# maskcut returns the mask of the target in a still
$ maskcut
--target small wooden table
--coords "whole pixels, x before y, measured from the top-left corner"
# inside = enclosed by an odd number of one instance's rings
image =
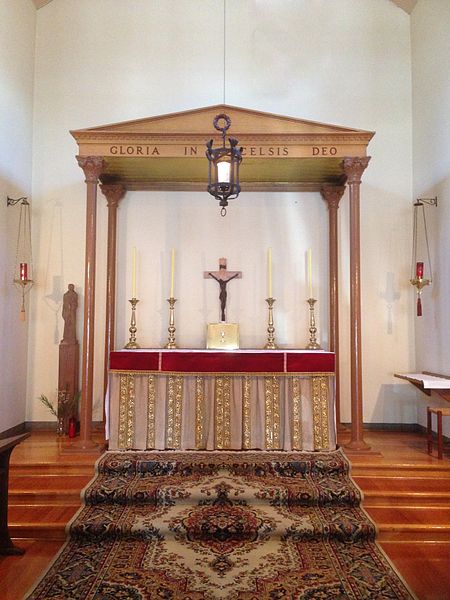
[[[15,446],[31,435],[29,433],[19,435],[0,440],[0,555],[20,555],[24,553],[24,550],[14,545],[9,534],[8,527],[8,492],[9,470],[9,464],[10,456]]]

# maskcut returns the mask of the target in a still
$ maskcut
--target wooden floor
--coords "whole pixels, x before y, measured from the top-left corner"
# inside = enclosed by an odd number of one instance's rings
[[[446,452],[443,461],[427,455],[425,436],[420,434],[383,432],[367,432],[365,439],[371,446],[371,451],[366,453],[347,453],[352,464],[352,475],[365,494],[363,506],[378,525],[380,545],[414,592],[419,600],[450,600],[450,452]],[[16,544],[27,550],[22,557],[0,557],[0,600],[20,600],[48,565],[63,543],[65,525],[79,508],[79,492],[93,476],[93,465],[100,453],[80,454],[67,453],[67,439],[57,439],[53,432],[36,432],[15,449],[11,458],[9,509],[10,533]],[[345,444],[349,434],[340,433],[339,444]]]

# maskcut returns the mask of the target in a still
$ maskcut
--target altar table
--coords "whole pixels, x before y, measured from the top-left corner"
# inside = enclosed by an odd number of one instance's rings
[[[231,351],[146,349],[117,351],[110,354],[109,398],[109,446],[110,450],[131,449],[233,450],[240,449],[328,451],[336,449],[334,377],[335,356],[332,352],[296,350],[235,350]]]

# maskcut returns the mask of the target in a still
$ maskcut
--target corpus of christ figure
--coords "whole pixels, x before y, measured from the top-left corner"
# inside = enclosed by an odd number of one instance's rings
[[[204,272],[204,278],[213,278],[219,283],[220,289],[219,297],[221,310],[221,321],[226,322],[225,309],[226,309],[227,293],[226,287],[229,281],[236,278],[242,278],[242,272],[238,271],[227,271],[227,258],[219,258],[219,271]]]

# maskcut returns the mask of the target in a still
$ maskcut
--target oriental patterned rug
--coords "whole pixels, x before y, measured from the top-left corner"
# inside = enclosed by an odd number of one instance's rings
[[[243,452],[108,452],[96,463],[97,475],[84,492],[84,505],[69,527],[70,538],[43,578],[27,598],[35,600],[63,599],[104,600],[192,600],[409,599],[413,597],[375,542],[376,528],[360,507],[360,492],[350,478],[348,461],[340,451],[327,453]]]

